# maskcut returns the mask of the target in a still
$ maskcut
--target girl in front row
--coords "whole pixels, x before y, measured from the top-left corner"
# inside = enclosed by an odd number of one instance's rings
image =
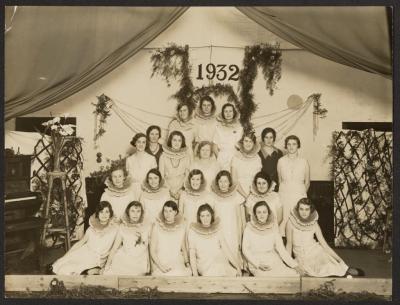
[[[110,203],[102,200],[97,207],[95,214],[90,217],[89,222],[89,226],[83,238],[72,246],[70,250],[65,255],[59,259],[52,265],[52,269],[55,274],[62,275],[79,275],[83,273],[92,274],[99,274],[101,269],[105,265],[110,250],[114,242],[118,227],[112,219],[113,215],[113,211]]]
[[[300,267],[305,271],[307,275],[315,277],[344,276],[347,275],[361,276],[365,274],[361,269],[355,268],[350,268],[329,246],[325,240],[318,224],[318,214],[314,206],[308,198],[301,198],[291,212],[286,228],[286,236],[287,240],[286,249],[291,254],[293,250],[295,258],[298,262]],[[314,234],[317,239],[317,242],[314,238]]]

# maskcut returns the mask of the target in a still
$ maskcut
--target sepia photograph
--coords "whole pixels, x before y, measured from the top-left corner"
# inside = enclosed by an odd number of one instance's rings
[[[393,7],[383,6],[50,6],[8,5],[4,7],[4,203],[4,296],[8,299],[191,299],[391,301],[394,250],[393,141]]]

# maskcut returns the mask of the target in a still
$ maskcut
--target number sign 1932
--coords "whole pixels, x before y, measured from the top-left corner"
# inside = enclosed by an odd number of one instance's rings
[[[239,68],[237,65],[231,64],[232,65],[220,64],[215,65],[212,63],[210,63],[205,66],[206,74],[206,78],[210,80],[216,78],[220,81],[226,80],[226,79],[234,81],[238,81],[239,77]],[[201,80],[205,79],[203,77],[203,64],[199,64],[198,67],[198,72],[197,79]],[[226,69],[226,67],[229,71],[228,73]]]

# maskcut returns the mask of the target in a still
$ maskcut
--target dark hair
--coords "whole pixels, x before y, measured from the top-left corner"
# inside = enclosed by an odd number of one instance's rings
[[[201,224],[200,217],[201,212],[206,211],[208,211],[211,215],[211,224],[214,223],[215,219],[215,213],[211,206],[207,203],[200,205],[197,211],[197,222]]]
[[[213,152],[213,143],[209,141],[201,141],[198,145],[196,152],[196,155],[199,159],[200,157],[200,151],[204,146],[209,145],[210,147],[210,157],[212,156]]]
[[[310,213],[314,212],[315,210],[315,206],[311,201],[311,200],[305,197],[306,198],[301,198],[297,203],[295,207],[298,213],[300,205],[301,204],[310,206]]]
[[[219,179],[223,176],[229,177],[228,178],[229,182],[229,186],[232,186],[233,182],[232,177],[230,172],[226,170],[221,170],[216,176],[215,180],[218,187],[219,187],[218,184]]]
[[[109,171],[108,177],[111,183],[112,183],[112,173],[118,170],[122,170],[126,179],[127,175],[128,177],[128,172],[126,168],[127,167],[120,164],[118,165],[112,166]]]
[[[160,183],[162,179],[162,176],[160,172],[157,168],[153,168],[151,169],[150,169],[146,175],[146,180],[145,180],[148,184],[149,182],[148,183],[149,176],[150,174],[154,174],[158,176],[159,178]]]
[[[189,116],[191,116],[193,112],[193,108],[189,103],[185,103],[185,102],[183,103],[178,103],[177,107],[176,108],[177,114],[180,111],[183,106],[186,106],[188,109]]]
[[[177,203],[175,201],[169,200],[165,202],[163,206],[162,213],[162,215],[165,207],[169,207],[173,209],[173,210],[177,212],[177,214],[179,213],[179,209]]]
[[[149,138],[149,134],[150,136],[151,131],[155,129],[158,130],[159,134],[159,137],[161,137],[161,128],[159,126],[155,125],[152,125],[148,127],[146,131],[146,136],[148,140]]]
[[[201,175],[201,184],[204,184],[205,183],[205,179],[204,175],[202,171],[198,169],[193,169],[189,172],[188,177],[188,181],[190,185],[190,182],[191,178],[195,175]]]
[[[262,171],[261,171],[257,173],[256,174],[254,177],[253,182],[254,186],[256,186],[257,180],[258,178],[262,178],[262,179],[266,180],[269,186],[271,185],[272,181],[269,175]]]
[[[205,101],[207,101],[211,103],[212,104],[212,108],[211,112],[214,112],[216,109],[215,101],[209,96],[207,95],[202,97],[201,98],[199,104],[200,109],[202,109],[203,103]]]
[[[111,202],[105,201],[100,201],[98,205],[96,207],[95,213],[95,217],[97,218],[99,217],[99,213],[106,208],[108,208],[110,213],[110,218],[112,218],[114,214],[112,207],[110,203]]]
[[[268,133],[272,133],[274,142],[276,139],[276,132],[273,128],[267,127],[263,129],[261,135],[261,140],[263,141],[265,137]]]
[[[236,109],[234,105],[230,103],[225,103],[222,107],[221,111],[221,115],[223,119],[226,119],[224,114],[224,110],[228,107],[232,107],[234,115],[233,114],[233,118],[234,120],[237,116],[237,114],[238,114]]]
[[[144,209],[142,204],[138,201],[133,201],[129,203],[125,210],[125,213],[129,220],[129,211],[131,207],[140,207],[141,210],[140,221],[142,221],[144,216]]]
[[[138,139],[143,137],[146,138],[146,142],[147,142],[147,138],[145,134],[143,133],[139,133],[135,134],[135,135],[130,142],[131,145],[135,147],[136,147],[136,143]]]
[[[256,215],[256,211],[258,207],[262,206],[266,206],[268,211],[268,215],[272,214],[271,213],[271,210],[269,206],[266,201],[258,201],[253,207],[253,213],[254,217],[258,220]]]
[[[251,139],[254,144],[257,142],[256,136],[254,132],[247,132],[249,133],[244,133],[239,141],[239,143],[243,145],[244,138],[246,137]]]
[[[293,135],[291,135],[285,138],[285,149],[287,149],[287,144],[289,140],[295,140],[297,143],[299,149],[301,146],[300,140],[297,136]]]
[[[171,144],[173,136],[177,136],[176,135],[180,136],[182,140],[182,144],[181,148],[185,148],[186,146],[185,138],[182,132],[175,130],[173,131],[169,134],[167,142],[167,146],[171,148]]]

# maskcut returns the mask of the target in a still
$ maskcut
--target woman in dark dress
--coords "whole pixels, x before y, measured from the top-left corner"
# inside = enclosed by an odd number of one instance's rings
[[[147,145],[145,149],[146,152],[152,155],[156,158],[157,166],[158,168],[159,163],[159,159],[163,151],[162,145],[158,142],[161,137],[161,130],[160,126],[152,125],[147,128],[146,133],[147,141]]]

